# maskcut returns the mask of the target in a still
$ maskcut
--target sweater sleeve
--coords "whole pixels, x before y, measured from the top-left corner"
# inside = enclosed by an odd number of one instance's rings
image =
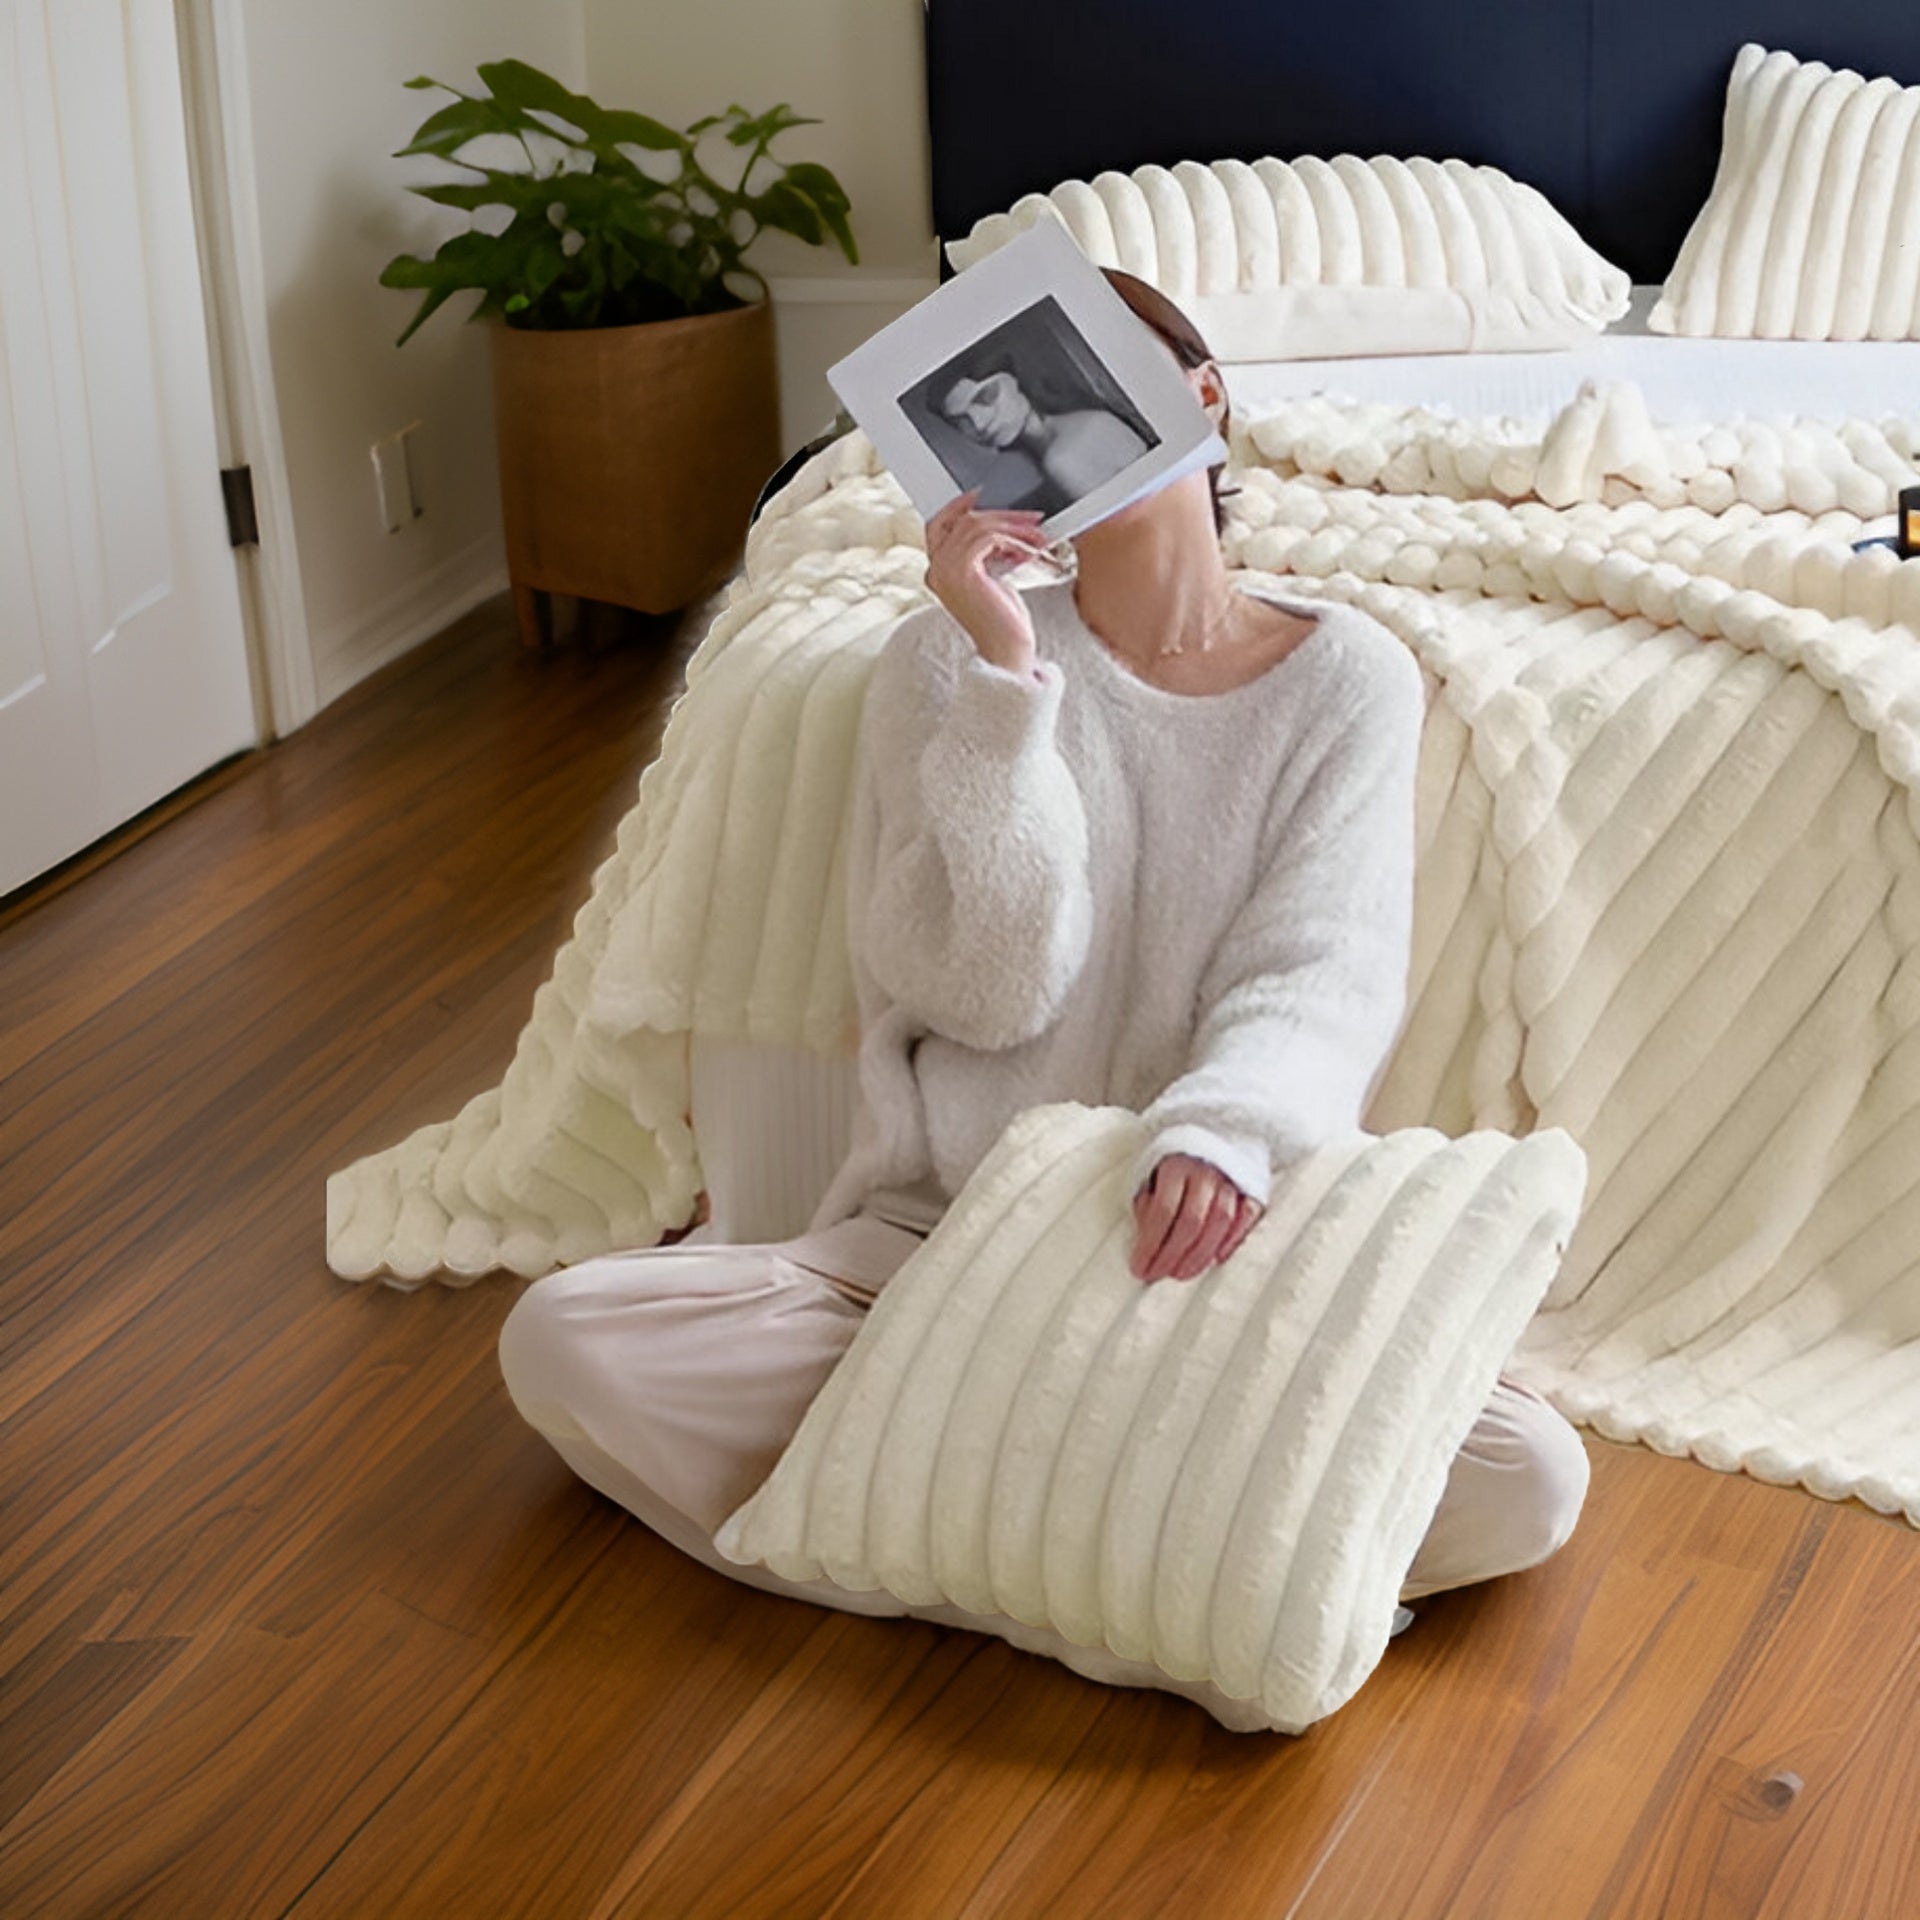
[[[979,1050],[1005,1049],[1033,1037],[1053,1022],[1086,957],[1092,917],[1086,818],[1077,786],[1054,740],[1064,680],[1051,661],[1026,678],[989,664],[934,625],[895,635],[875,672],[863,721],[863,749],[877,829],[854,932],[862,960],[883,992],[932,1032]]]
[[[1367,1098],[1405,1017],[1412,934],[1415,784],[1426,698],[1418,664],[1394,642],[1404,668],[1385,669],[1341,729],[1274,833],[1261,877],[1216,950],[1202,978],[1196,1033],[1187,1070],[1144,1110],[1148,1140],[1134,1168],[1134,1191],[1169,1154],[1186,1154],[1217,1166],[1244,1194],[1265,1205],[1275,1173],[1337,1134],[1359,1127]]]

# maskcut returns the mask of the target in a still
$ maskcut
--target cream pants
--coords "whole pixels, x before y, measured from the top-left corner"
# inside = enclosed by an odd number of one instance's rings
[[[918,1618],[990,1632],[1110,1684],[1155,1686],[1187,1694],[1231,1727],[1240,1708],[1214,1690],[996,1615],[910,1606],[884,1592],[856,1593],[824,1581],[800,1583],[720,1557],[711,1535],[766,1479],[819,1389],[854,1337],[872,1293],[919,1244],[919,1234],[864,1215],[823,1233],[757,1246],[693,1244],[602,1257],[537,1281],[517,1302],[501,1330],[500,1360],[513,1403],[577,1474],[692,1557],[733,1581],[863,1615]],[[1588,1483],[1588,1458],[1574,1429],[1538,1395],[1502,1379],[1457,1456],[1443,1496],[1401,1594],[1407,1600],[1533,1566],[1555,1552],[1574,1530]]]

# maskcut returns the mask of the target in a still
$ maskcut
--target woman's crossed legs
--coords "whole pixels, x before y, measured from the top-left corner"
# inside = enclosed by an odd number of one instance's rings
[[[820,1236],[761,1246],[690,1245],[608,1256],[550,1276],[527,1289],[502,1328],[502,1369],[517,1408],[579,1475],[690,1555],[743,1584],[863,1614],[939,1618],[980,1626],[997,1617],[909,1607],[884,1591],[859,1595],[828,1582],[797,1583],[720,1557],[711,1535],[764,1481],[861,1324],[867,1295],[918,1245],[918,1236],[865,1219]],[[1535,1393],[1502,1379],[1457,1455],[1444,1493],[1401,1593],[1408,1600],[1537,1565],[1564,1544],[1579,1516],[1588,1481],[1588,1458],[1572,1426]],[[827,1277],[828,1264],[857,1272],[852,1284]]]

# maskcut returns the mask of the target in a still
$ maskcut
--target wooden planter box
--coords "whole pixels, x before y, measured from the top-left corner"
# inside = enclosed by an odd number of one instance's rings
[[[781,460],[772,312],[762,303],[716,315],[571,333],[492,328],[497,435],[508,562],[523,640],[545,637],[538,596],[556,592],[662,614],[686,606],[722,582],[739,551],[758,490]]]

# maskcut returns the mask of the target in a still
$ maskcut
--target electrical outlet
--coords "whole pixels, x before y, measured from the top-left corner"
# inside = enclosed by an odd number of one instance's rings
[[[371,452],[383,524],[387,532],[397,532],[425,513],[412,452],[412,439],[421,424],[417,421],[374,443]]]

